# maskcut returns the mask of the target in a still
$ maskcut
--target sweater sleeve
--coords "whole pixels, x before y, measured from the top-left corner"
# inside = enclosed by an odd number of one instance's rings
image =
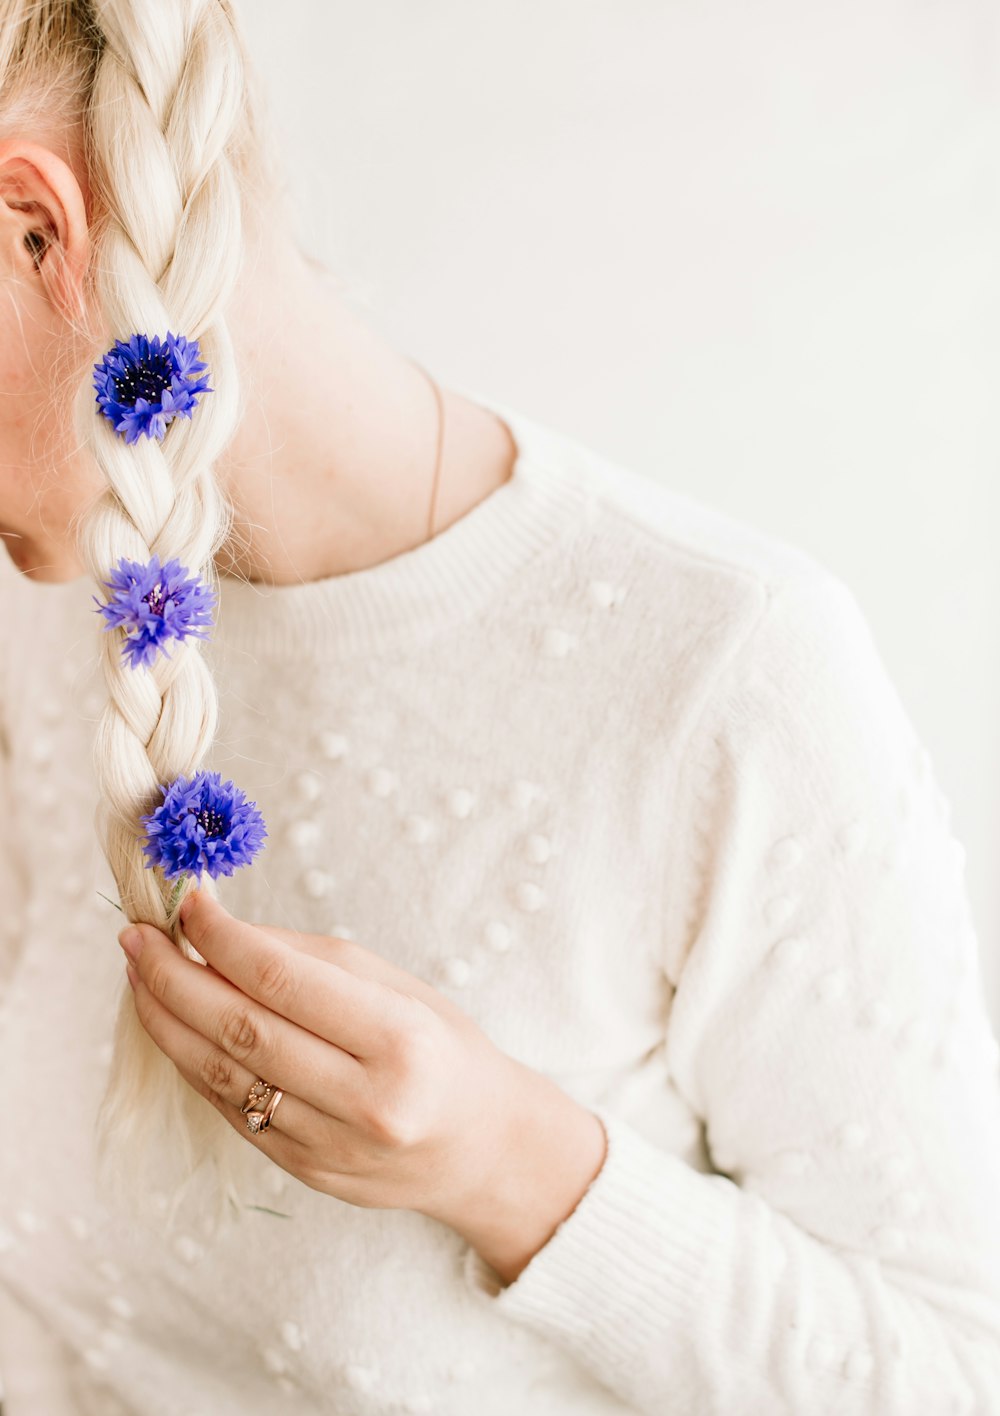
[[[850,589],[824,570],[776,586],[755,627],[709,694],[680,771],[672,831],[686,840],[671,876],[678,907],[663,942],[664,969],[674,987],[665,1041],[673,1079],[703,1123],[713,1170],[704,1174],[657,1147],[617,1114],[595,1106],[609,1138],[605,1163],[576,1208],[507,1288],[471,1248],[466,1255],[466,1280],[485,1302],[562,1346],[600,1381],[640,1412],[908,1416],[1000,1411],[1000,1052],[989,1021],[962,869],[962,850],[950,832],[946,802]]]

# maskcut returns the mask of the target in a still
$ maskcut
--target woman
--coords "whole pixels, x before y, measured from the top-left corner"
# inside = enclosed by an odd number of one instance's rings
[[[437,384],[352,316],[327,278],[297,250],[230,0],[1,0],[2,524],[10,561],[2,622],[4,1146],[0,1150],[0,1356],[10,1412],[212,1413],[937,1413],[1000,1406],[1000,1117],[996,1044],[986,1015],[960,861],[933,773],[848,588],[804,553],[647,482],[496,403]]]

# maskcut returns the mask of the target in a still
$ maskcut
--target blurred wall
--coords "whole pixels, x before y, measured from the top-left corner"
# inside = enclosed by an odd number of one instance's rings
[[[1000,28],[994,0],[704,0],[508,0],[490,5],[458,0],[377,0],[364,6],[337,0],[241,1],[247,26],[269,84],[296,189],[303,243],[345,278],[375,325],[445,381],[490,394],[673,486],[805,547],[847,580],[864,606],[890,671],[931,755],[962,841],[988,990],[1000,1025],[1000,732],[998,491]]]

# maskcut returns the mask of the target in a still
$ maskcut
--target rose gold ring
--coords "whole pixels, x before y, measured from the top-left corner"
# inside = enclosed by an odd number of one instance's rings
[[[246,1101],[241,1108],[241,1114],[247,1114],[269,1097],[273,1089],[272,1085],[261,1079],[253,1083]]]
[[[247,1125],[252,1135],[267,1131],[270,1127],[273,1115],[283,1095],[282,1089],[273,1089],[267,1101],[263,1111],[251,1110],[247,1115]]]

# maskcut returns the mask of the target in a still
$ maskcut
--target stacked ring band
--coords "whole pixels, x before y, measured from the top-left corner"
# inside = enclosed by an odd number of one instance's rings
[[[262,1079],[254,1082],[246,1101],[241,1108],[241,1113],[246,1114],[255,1109],[260,1102],[266,1101],[274,1089],[271,1084]]]
[[[281,1090],[273,1087],[270,1083],[261,1080],[254,1083],[246,1102],[241,1109],[242,1114],[246,1114],[248,1131],[255,1135],[268,1130],[274,1113],[283,1095]],[[259,1109],[262,1101],[264,1109]]]

